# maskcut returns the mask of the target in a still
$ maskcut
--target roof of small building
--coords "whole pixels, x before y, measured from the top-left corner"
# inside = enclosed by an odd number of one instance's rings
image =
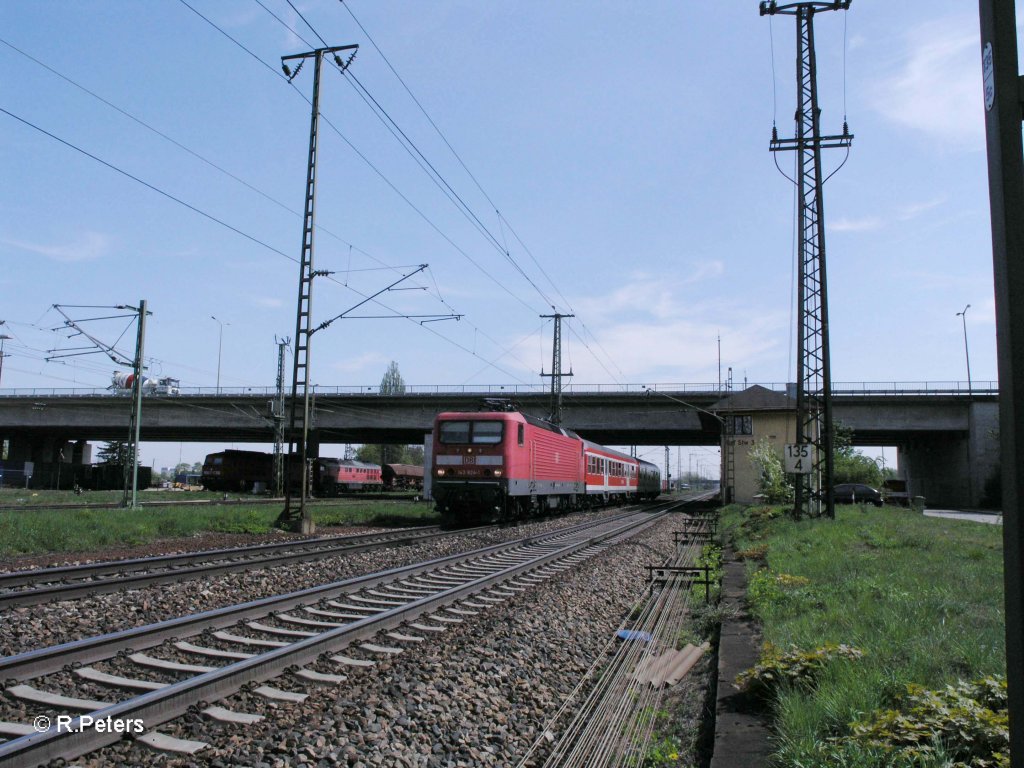
[[[784,393],[774,391],[760,385],[753,385],[745,390],[726,397],[713,404],[709,409],[714,412],[760,411],[767,410],[794,410],[797,402]]]

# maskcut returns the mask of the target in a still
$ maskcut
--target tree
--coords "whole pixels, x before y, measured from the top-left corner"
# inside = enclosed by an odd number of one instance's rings
[[[358,461],[375,464],[406,464],[422,466],[424,462],[424,451],[422,445],[391,445],[363,444],[354,455]]]
[[[424,449],[422,445],[408,445],[406,449],[405,463],[412,465],[423,466],[424,462]]]
[[[358,456],[360,460],[378,464],[393,463],[406,463],[406,451],[405,446],[393,444],[386,444],[382,445],[370,446],[364,445],[360,450]],[[395,361],[391,361],[380,382],[379,391],[380,395],[387,395],[404,394],[406,388],[404,380]]]
[[[852,444],[853,430],[837,421],[834,428],[834,456],[833,475],[835,484],[846,483],[862,483],[876,488],[880,487],[884,479],[884,475],[874,460],[864,455],[855,449]]]
[[[380,394],[405,394],[405,382],[399,371],[398,365],[395,361],[391,361],[386,372],[381,379],[379,390]]]
[[[107,465],[124,466],[129,465],[131,458],[131,445],[124,441],[109,441],[100,448],[97,453],[98,463]]]

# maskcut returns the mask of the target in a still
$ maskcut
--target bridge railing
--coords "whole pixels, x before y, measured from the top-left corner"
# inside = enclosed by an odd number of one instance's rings
[[[920,395],[998,395],[998,381],[974,381],[969,389],[967,382],[951,381],[875,381],[871,382],[833,382],[833,393],[841,396]],[[648,389],[664,392],[720,395],[725,396],[730,392],[719,390],[719,384],[713,383],[684,383],[568,384],[562,390],[566,394],[621,393],[641,393]],[[544,384],[473,384],[443,385],[406,385],[405,394],[413,395],[428,394],[507,396],[530,394],[543,394],[549,391],[549,386]],[[12,388],[0,390],[0,397],[127,397],[128,392],[97,388]],[[276,397],[275,387],[181,387],[178,396],[190,397],[229,396],[255,396],[271,398]],[[358,395],[375,396],[381,394],[379,385],[351,386],[336,386],[314,385],[313,392],[317,395]],[[775,392],[786,392],[791,385],[776,382],[758,384]],[[733,394],[743,388],[734,386]],[[151,397],[168,397],[165,395],[147,395]]]

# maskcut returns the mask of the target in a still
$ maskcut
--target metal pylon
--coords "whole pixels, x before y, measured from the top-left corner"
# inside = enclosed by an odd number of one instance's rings
[[[551,399],[549,421],[556,425],[560,425],[561,421],[562,397],[562,376],[573,376],[572,370],[568,373],[562,372],[561,363],[561,319],[575,317],[571,314],[565,315],[557,313],[550,315],[542,315],[541,318],[554,318],[554,328],[552,358],[552,372],[548,374],[541,372],[541,377],[551,377]]]
[[[312,58],[314,62],[314,76],[302,243],[299,270],[299,282],[291,396],[288,432],[289,450],[287,460],[289,468],[285,482],[286,494],[285,506],[275,525],[307,533],[312,532],[313,522],[305,503],[309,493],[308,455],[310,402],[310,351],[312,332],[312,307],[313,281],[318,273],[313,269],[314,249],[316,187],[316,167],[319,115],[319,99],[321,66],[324,55],[330,53],[343,70],[347,65],[337,57],[337,51],[358,49],[355,45],[322,48],[282,58],[282,62],[298,60],[299,64],[295,71],[296,75],[306,59]],[[290,479],[296,474],[289,466],[298,462],[299,494],[297,505],[292,499]],[[285,62],[285,72],[289,73]]]
[[[851,0],[835,0],[831,2],[804,2],[779,5],[775,2],[761,2],[760,15],[793,15],[797,23],[797,85],[796,138],[779,140],[774,126],[769,151],[796,151],[798,155],[796,184],[799,192],[798,215],[798,289],[797,410],[796,443],[813,445],[812,473],[796,475],[795,516],[823,514],[834,518],[833,479],[833,429],[831,389],[821,149],[834,147],[849,148],[853,138],[844,122],[842,135],[820,136],[813,25],[814,15],[820,11],[849,9]]]
[[[275,438],[274,451],[274,486],[273,491],[276,496],[280,496],[284,493],[285,483],[284,425],[285,417],[285,352],[290,340],[286,339],[278,341],[278,360],[276,386],[276,400],[273,407],[273,418]]]

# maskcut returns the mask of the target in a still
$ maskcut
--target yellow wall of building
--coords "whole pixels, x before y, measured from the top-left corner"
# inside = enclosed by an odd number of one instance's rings
[[[759,493],[759,474],[749,458],[749,453],[755,442],[767,437],[781,458],[784,446],[795,441],[795,414],[791,412],[762,412],[743,414],[737,411],[734,415],[751,415],[752,435],[743,435],[727,436],[723,439],[730,440],[734,451],[734,489],[733,498],[735,502],[746,504],[754,503],[754,496]]]

